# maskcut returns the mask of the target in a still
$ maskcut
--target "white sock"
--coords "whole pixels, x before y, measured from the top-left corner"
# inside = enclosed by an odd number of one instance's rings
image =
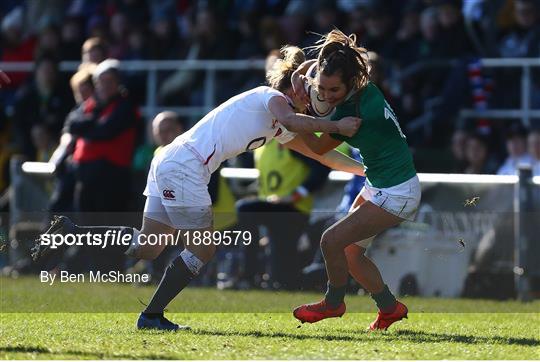
[[[186,265],[189,270],[194,274],[192,275],[198,275],[199,272],[204,265],[204,262],[202,261],[196,256],[193,253],[186,249],[184,249],[180,254],[180,256]]]

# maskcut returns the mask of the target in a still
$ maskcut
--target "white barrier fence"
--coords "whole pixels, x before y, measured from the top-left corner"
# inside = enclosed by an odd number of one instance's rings
[[[173,61],[121,61],[121,68],[127,71],[146,71],[146,90],[147,98],[142,112],[149,118],[166,108],[159,105],[156,96],[158,92],[158,72],[167,71],[183,70],[204,71],[204,101],[202,107],[167,107],[167,109],[173,110],[184,116],[199,116],[205,114],[216,106],[216,71],[231,71],[264,70],[265,60],[177,60]],[[510,118],[521,119],[524,125],[529,126],[531,118],[540,118],[540,110],[531,110],[531,68],[540,67],[540,58],[485,58],[480,60],[481,67],[492,68],[522,68],[521,80],[521,107],[517,109],[488,109],[484,110],[466,109],[461,110],[460,116],[466,118],[487,117],[497,119],[506,119]],[[34,62],[0,62],[0,69],[4,71],[21,71],[28,72],[33,71]],[[410,65],[411,70],[418,72],[427,67],[447,67],[453,63],[436,61]],[[76,72],[80,62],[64,61],[60,63],[60,70],[64,72]],[[397,75],[409,73],[407,69],[402,69]]]
[[[478,241],[479,235],[485,232],[486,219],[489,225],[501,217],[500,210],[489,211],[490,206],[469,214],[458,211],[442,212],[430,208],[445,202],[437,202],[438,196],[432,197],[416,223],[382,235],[370,255],[382,265],[387,265],[383,271],[390,287],[397,291],[406,273],[417,275],[421,294],[426,295],[458,296],[463,286],[467,273],[467,267]],[[513,205],[508,211],[514,214],[513,269],[518,297],[522,300],[530,300],[530,277],[540,274],[537,266],[531,264],[532,254],[535,238],[531,231],[530,225],[533,213],[539,211],[533,200],[540,184],[540,176],[532,177],[530,169],[524,169],[519,176],[444,174],[432,174],[420,173],[419,178],[424,192],[437,185],[446,185],[446,190],[461,188],[468,190],[456,196],[454,204],[463,207],[462,195],[479,190],[488,190],[504,186],[506,191],[497,196],[497,200],[505,198],[508,205]],[[12,184],[14,188],[11,213],[11,222],[18,222],[24,219],[17,216],[29,211],[43,211],[47,198],[45,192],[38,185],[40,180],[50,180],[54,174],[55,166],[48,163],[12,161]],[[314,213],[332,213],[343,192],[343,184],[352,178],[352,174],[334,171],[329,174],[329,182],[325,189],[317,195]],[[220,173],[224,178],[245,181],[258,179],[259,173],[257,169],[223,168]],[[457,250],[457,240],[462,237],[467,238],[468,247],[462,251]],[[437,232],[434,222],[442,225],[449,232]],[[473,226],[476,219],[485,226]],[[430,232],[422,232],[429,224]],[[507,192],[513,189],[513,196]]]

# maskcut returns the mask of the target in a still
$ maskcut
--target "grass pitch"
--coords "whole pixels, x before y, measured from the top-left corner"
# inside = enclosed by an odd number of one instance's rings
[[[57,285],[46,288],[34,278],[16,280],[0,279],[0,358],[7,359],[276,359],[540,359],[540,302],[529,303],[417,298],[403,298],[410,310],[409,319],[394,324],[388,332],[368,333],[364,330],[375,315],[375,307],[369,297],[347,296],[349,312],[342,318],[327,320],[311,325],[298,323],[289,311],[297,304],[318,300],[320,294],[309,293],[235,292],[225,292],[208,289],[189,288],[174,301],[167,316],[174,322],[191,325],[192,330],[174,333],[138,331],[134,327],[140,305],[137,299],[148,300],[155,287],[135,288],[129,285],[107,284]]]

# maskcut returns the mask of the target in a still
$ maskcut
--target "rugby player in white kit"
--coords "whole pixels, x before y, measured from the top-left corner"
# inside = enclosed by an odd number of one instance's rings
[[[174,235],[180,231],[184,237],[184,249],[167,267],[160,283],[151,300],[139,317],[137,327],[141,329],[177,330],[185,327],[171,322],[163,316],[164,309],[177,294],[187,286],[214,254],[216,247],[215,243],[190,243],[189,235],[211,231],[213,219],[211,199],[207,187],[211,174],[218,169],[222,162],[239,154],[260,147],[273,138],[285,146],[315,159],[331,168],[363,175],[363,168],[361,164],[333,150],[323,155],[317,155],[306,146],[296,132],[314,132],[337,133],[351,137],[360,125],[360,119],[353,117],[347,117],[335,122],[315,118],[298,112],[306,111],[303,102],[293,93],[290,80],[292,72],[305,60],[304,54],[300,48],[288,46],[280,50],[283,58],[276,61],[266,76],[269,86],[261,86],[233,97],[210,112],[192,128],[178,137],[153,158],[144,193],[147,197],[141,231],[130,227],[106,226],[77,226],[65,216],[56,216],[45,234],[103,234],[114,231],[130,236],[125,253],[131,257],[153,260],[166,248],[166,243],[142,243],[147,235]],[[45,255],[60,252],[62,248],[52,249],[42,243],[40,238],[32,252],[35,261]]]

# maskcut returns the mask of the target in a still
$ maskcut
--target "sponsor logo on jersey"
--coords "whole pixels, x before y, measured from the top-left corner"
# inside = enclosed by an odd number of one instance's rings
[[[175,191],[173,190],[169,190],[165,189],[164,191],[163,189],[163,197],[166,199],[170,200],[174,200],[175,198]]]

